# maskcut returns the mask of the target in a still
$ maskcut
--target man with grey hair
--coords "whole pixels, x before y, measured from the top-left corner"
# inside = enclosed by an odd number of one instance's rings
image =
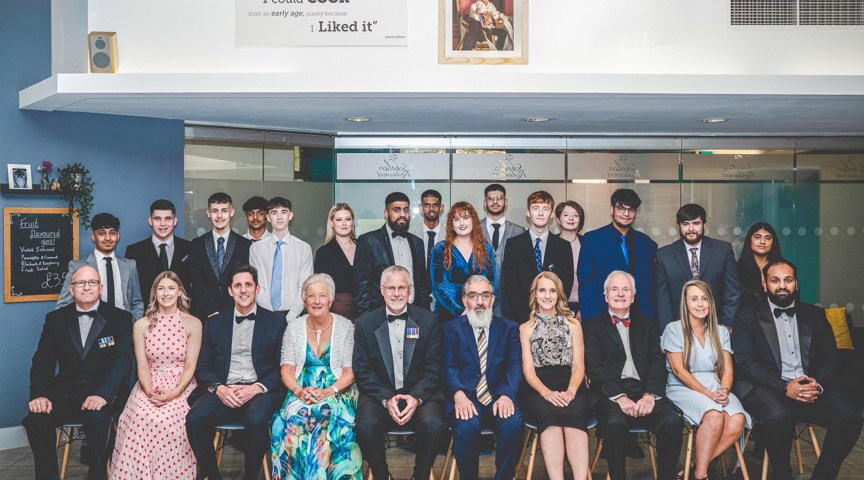
[[[413,430],[417,438],[417,452],[414,471],[414,479],[428,479],[437,453],[438,439],[446,431],[443,420],[444,402],[439,388],[441,365],[440,358],[441,352],[440,329],[436,315],[426,309],[408,304],[412,291],[412,275],[405,267],[394,265],[384,269],[381,275],[380,292],[385,304],[362,315],[355,322],[355,344],[352,362],[360,395],[358,402],[355,430],[363,457],[367,461],[375,478],[385,480],[389,478],[384,439],[386,432],[401,427]]]
[[[453,450],[461,478],[478,478],[480,432],[483,427],[493,428],[496,436],[496,479],[513,478],[521,447],[522,433],[522,415],[515,396],[523,379],[519,330],[517,323],[493,314],[494,296],[493,287],[484,275],[474,275],[468,278],[464,286],[462,299],[466,309],[463,315],[443,325],[444,345],[444,381],[451,399],[448,403],[448,418],[455,418],[453,429]]]

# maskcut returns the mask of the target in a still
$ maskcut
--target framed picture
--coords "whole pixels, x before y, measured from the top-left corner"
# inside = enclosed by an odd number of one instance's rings
[[[7,166],[9,187],[10,190],[31,190],[32,188],[31,166],[28,164],[8,164]]]
[[[528,64],[528,0],[439,0],[439,64]]]

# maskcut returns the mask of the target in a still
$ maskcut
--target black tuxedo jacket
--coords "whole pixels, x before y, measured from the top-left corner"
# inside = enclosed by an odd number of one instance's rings
[[[215,383],[226,384],[230,368],[234,319],[234,309],[233,305],[223,309],[204,323],[202,341],[195,375],[198,385],[189,398],[190,406],[202,395],[207,394],[210,386]],[[280,360],[283,337],[287,324],[285,317],[258,305],[251,348],[252,361],[258,381],[267,388],[267,395],[272,395],[277,404],[281,405],[286,393],[280,374]]]
[[[380,280],[383,270],[390,266],[395,265],[394,256],[385,225],[379,229],[361,235],[357,241],[353,272],[354,294],[354,302],[359,315],[385,305],[380,290]],[[431,287],[425,259],[425,255],[422,239],[412,234],[408,233],[407,237],[413,260],[414,305],[428,308],[430,303]]]
[[[529,230],[508,240],[500,274],[502,298],[504,305],[504,317],[520,324],[527,322],[530,313],[529,304],[530,286],[538,273],[536,264],[533,245]],[[549,233],[545,250],[542,269],[556,274],[563,283],[565,298],[569,297],[573,285],[574,275],[574,260],[569,242]]]
[[[735,375],[733,391],[739,398],[743,398],[754,386],[758,386],[785,393],[786,383],[781,377],[782,368],[778,333],[767,298],[763,298],[757,303],[743,307],[739,311],[731,337],[731,341],[734,353]],[[839,364],[838,356],[833,331],[822,308],[798,301],[796,305],[800,356],[805,374],[816,379],[824,388],[828,388]]]
[[[703,236],[699,261],[699,278],[710,285],[714,298],[720,323],[732,328],[737,309],[741,302],[741,291],[735,258],[730,243]],[[683,285],[692,278],[689,247],[683,240],[679,240],[661,248],[656,252],[656,262],[654,271],[655,289],[657,297],[657,318],[661,332],[669,322],[680,319],[680,305]]]
[[[626,355],[621,338],[607,311],[583,322],[585,353],[586,374],[590,380],[590,391],[608,398],[628,393],[623,386],[621,376],[626,360]],[[642,385],[642,393],[650,393],[664,398],[667,375],[664,356],[660,347],[660,339],[656,323],[648,319],[631,307],[630,314],[631,323],[628,328],[631,355]]]
[[[355,342],[352,362],[357,385],[361,394],[371,396],[378,401],[389,399],[398,393],[406,393],[425,402],[431,399],[443,400],[440,383],[442,366],[441,333],[437,315],[423,308],[408,305],[409,319],[406,323],[406,328],[419,328],[419,338],[415,339],[404,338],[404,374],[403,388],[398,391],[395,387],[392,350],[390,344],[389,330],[385,307],[380,307],[357,318],[355,325]]]
[[[149,304],[151,288],[156,276],[163,272],[160,258],[150,236],[143,240],[128,246],[125,252],[125,257],[136,261],[142,296],[145,306]],[[188,269],[189,265],[190,241],[174,236],[174,252],[170,262],[170,270],[178,274],[187,292],[190,286]]]
[[[109,405],[123,406],[128,395],[128,381],[133,358],[132,315],[128,312],[100,302],[85,344],[81,344],[79,323],[74,303],[53,311],[47,314],[36,352],[33,357],[30,375],[30,398],[46,397],[53,400],[83,401],[87,396],[96,395],[107,401]]]
[[[239,264],[249,264],[249,250],[252,242],[231,231],[225,246],[225,254],[221,275],[218,269],[215,241],[211,230],[190,241],[189,264],[189,278],[191,282],[189,289],[191,300],[191,310],[194,315],[203,321],[211,315],[225,307],[234,305],[228,291],[231,280],[230,275],[233,268]]]

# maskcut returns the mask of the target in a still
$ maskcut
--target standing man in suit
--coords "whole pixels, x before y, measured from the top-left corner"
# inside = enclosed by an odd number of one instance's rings
[[[656,437],[658,473],[658,479],[674,479],[682,442],[683,421],[668,400],[664,398],[667,375],[656,322],[651,321],[634,308],[635,280],[631,274],[620,270],[609,273],[604,283],[606,306],[602,313],[584,321],[586,375],[591,379],[591,401],[598,420],[598,432],[602,436],[611,480],[626,479],[626,455],[629,428],[636,426],[649,429]]]
[[[113,416],[122,410],[128,396],[128,379],[132,361],[132,317],[130,313],[100,301],[102,287],[99,273],[95,267],[85,264],[69,275],[69,288],[73,303],[47,314],[30,373],[30,392],[29,413],[22,421],[33,453],[36,480],[59,478],[55,444],[56,428],[67,422],[81,422],[87,432],[92,451],[88,478],[102,479],[106,478],[106,463],[111,454],[107,449]]]
[[[206,214],[211,221],[212,229],[191,241],[189,267],[191,306],[192,314],[203,321],[233,303],[228,291],[231,280],[229,274],[236,266],[249,263],[249,251],[251,242],[231,230],[230,225],[235,212],[231,198],[227,193],[219,192],[209,196]]]
[[[367,461],[375,478],[390,479],[386,459],[384,437],[387,432],[401,426],[415,431],[417,451],[413,478],[427,480],[436,457],[440,435],[444,435],[444,400],[440,390],[441,362],[441,348],[440,329],[436,315],[428,310],[407,304],[412,289],[410,272],[403,267],[396,265],[385,268],[380,277],[380,292],[386,304],[361,316],[356,320],[353,362],[359,394],[355,430],[363,458]]]
[[[157,275],[168,270],[175,272],[184,284],[184,288],[189,288],[188,271],[190,241],[174,236],[174,230],[178,222],[175,205],[171,201],[164,199],[160,199],[153,202],[150,207],[150,215],[147,220],[152,232],[151,236],[127,247],[125,257],[136,262],[142,299],[148,303],[152,285]]]
[[[455,417],[453,449],[461,479],[479,478],[479,447],[482,426],[494,426],[496,439],[495,444],[496,480],[513,479],[521,448],[522,432],[522,413],[517,403],[516,395],[523,378],[519,329],[516,323],[494,315],[492,309],[495,299],[492,285],[484,275],[474,275],[468,278],[463,288],[463,302],[466,306],[466,314],[443,325],[444,347],[444,378],[448,394],[453,400],[448,402],[448,418]]]
[[[94,216],[91,222],[91,238],[96,248],[85,260],[71,261],[56,305],[58,309],[74,302],[71,286],[72,277],[77,270],[86,265],[96,268],[100,275],[101,285],[101,300],[110,305],[130,312],[135,320],[144,316],[145,310],[136,262],[116,254],[115,250],[120,237],[120,222],[118,218],[108,213],[101,213]]]
[[[383,271],[389,266],[398,265],[406,269],[413,279],[413,286],[408,299],[411,304],[425,308],[430,307],[431,287],[425,258],[423,241],[409,232],[410,216],[410,204],[407,195],[399,191],[388,194],[385,200],[385,225],[380,229],[365,233],[357,239],[353,276],[355,289],[354,302],[359,315],[381,307],[384,303],[380,285],[376,280],[380,278]]]
[[[186,417],[186,429],[191,446],[197,460],[199,478],[207,477],[211,480],[221,480],[213,443],[216,425],[229,422],[242,422],[247,436],[243,480],[253,480],[258,478],[263,457],[269,446],[269,427],[271,418],[285,397],[286,391],[280,378],[280,357],[283,335],[287,324],[284,317],[257,305],[255,301],[258,292],[257,271],[251,265],[238,265],[231,271],[229,293],[234,302],[233,308],[222,310],[204,324],[202,343],[196,372],[197,388],[189,397],[191,408]]]
[[[427,267],[428,267],[432,249],[437,242],[445,240],[446,233],[446,229],[442,230],[440,219],[444,209],[442,202],[442,195],[436,190],[431,189],[424,191],[421,195],[421,208],[423,221],[415,225],[412,225],[410,229],[411,233],[418,237],[423,241],[425,258]]]
[[[618,189],[611,195],[611,210],[612,222],[608,225],[585,234],[582,241],[577,270],[581,317],[585,319],[600,315],[605,311],[603,283],[611,271],[620,270],[628,272],[635,278],[635,309],[649,320],[656,321],[654,282],[652,271],[654,266],[657,244],[646,235],[633,229],[641,201],[636,192],[630,189]]]
[[[508,221],[505,217],[508,204],[505,186],[498,184],[490,184],[484,190],[484,209],[488,215],[481,222],[485,241],[493,246],[497,272],[501,272],[502,263],[506,244],[509,239],[524,232],[524,227]],[[503,301],[494,303],[493,310],[494,315],[503,316]],[[501,280],[495,293],[500,299]]]
[[[260,196],[253,196],[244,203],[242,209],[244,210],[248,231],[242,236],[254,243],[255,242],[266,238],[271,234],[266,230],[267,200]]]
[[[555,203],[553,198],[547,191],[538,191],[529,195],[527,202],[527,216],[530,224],[528,230],[508,240],[507,252],[503,259],[501,272],[502,285],[501,289],[505,301],[504,309],[505,317],[520,324],[528,321],[529,311],[528,302],[531,284],[538,273],[548,271],[555,273],[562,281],[567,298],[573,286],[574,272],[574,264],[571,247],[567,241],[549,233],[549,227]]]
[[[764,269],[766,296],[756,303],[742,307],[739,311],[731,337],[736,367],[733,391],[741,400],[744,407],[760,423],[756,431],[769,456],[775,479],[791,480],[790,453],[797,422],[813,423],[827,428],[821,455],[813,470],[812,479],[835,479],[844,460],[856,443],[862,428],[861,410],[852,404],[845,392],[835,386],[833,379],[839,365],[834,335],[823,308],[801,302],[797,282],[797,269],[789,261],[779,259],[768,262]]]
[[[676,220],[681,238],[657,251],[654,273],[657,303],[657,318],[661,332],[668,323],[680,319],[681,296],[683,285],[690,280],[701,280],[709,284],[715,299],[720,323],[731,328],[741,299],[741,291],[737,271],[737,266],[731,245],[727,242],[704,236],[704,230],[707,219],[707,215],[703,207],[697,204],[686,204],[679,209],[676,215]]]

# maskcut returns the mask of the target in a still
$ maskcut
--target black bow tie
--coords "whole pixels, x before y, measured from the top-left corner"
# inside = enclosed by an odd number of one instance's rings
[[[394,238],[398,237],[407,238],[407,231],[392,231],[391,233],[391,237]]]
[[[96,310],[84,311],[76,310],[76,314],[79,318],[83,316],[86,316],[95,318],[96,312]]]
[[[237,324],[239,324],[245,320],[250,320],[254,321],[256,317],[256,316],[255,312],[252,312],[247,315],[243,316],[235,316],[235,320]]]
[[[387,314],[387,318],[388,322],[392,323],[394,321],[398,319],[405,320],[409,319],[408,318],[407,310],[399,315],[395,315]]]
[[[791,318],[791,317],[795,316],[795,307],[783,308],[781,308],[777,307],[779,308],[774,308],[773,313],[776,318],[778,318],[784,313]]]

